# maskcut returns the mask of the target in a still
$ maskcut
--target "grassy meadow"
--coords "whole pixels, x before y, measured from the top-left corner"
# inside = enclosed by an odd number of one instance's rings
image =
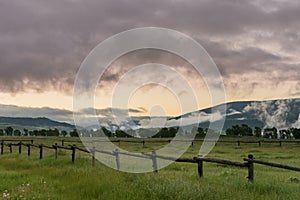
[[[24,146],[22,154],[18,154],[18,147],[13,147],[13,153],[9,154],[9,148],[5,147],[4,155],[0,155],[0,199],[224,199],[300,199],[300,173],[287,170],[274,168],[255,164],[255,175],[253,184],[247,181],[247,169],[227,166],[211,163],[204,163],[204,177],[199,178],[197,172],[197,165],[190,163],[174,163],[156,173],[132,174],[117,171],[97,162],[95,167],[91,167],[91,158],[89,154],[77,151],[75,163],[71,163],[71,152],[66,150],[59,150],[57,161],[54,157],[54,150],[45,150],[44,158],[40,161],[37,147],[32,149],[31,157],[27,157],[27,150]],[[236,143],[218,143],[208,157],[240,161],[250,153],[257,159],[300,167],[300,144],[284,143],[281,148],[278,144],[262,144],[261,148],[256,144],[242,144],[238,147]],[[166,143],[145,143],[144,147],[141,143],[120,142],[120,147],[132,151],[150,151],[164,145]],[[201,143],[197,142],[185,153],[184,158],[191,158],[197,155],[200,148]],[[53,138],[34,138],[35,143],[54,144],[56,141],[59,145],[61,141]]]

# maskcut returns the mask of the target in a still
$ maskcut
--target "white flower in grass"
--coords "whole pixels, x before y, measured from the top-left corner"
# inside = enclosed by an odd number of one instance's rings
[[[10,198],[10,193],[6,190],[4,191],[2,196],[4,197],[2,198]]]

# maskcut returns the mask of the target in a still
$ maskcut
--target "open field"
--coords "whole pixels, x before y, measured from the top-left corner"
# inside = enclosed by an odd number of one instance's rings
[[[71,162],[70,151],[59,150],[57,160],[55,160],[53,150],[45,150],[44,158],[40,161],[37,148],[33,148],[31,156],[27,156],[25,147],[22,154],[18,154],[17,147],[13,147],[14,151],[11,155],[6,146],[4,155],[0,155],[0,199],[298,199],[300,195],[300,173],[286,170],[273,168],[267,166],[255,165],[255,178],[254,183],[247,182],[247,169],[232,167],[211,163],[204,163],[204,177],[199,178],[197,172],[197,165],[188,163],[174,163],[157,173],[135,174],[129,174],[111,169],[98,162],[94,168],[91,165],[91,157],[88,153],[76,152],[75,164]],[[300,144],[287,143],[280,146],[276,144],[264,144],[260,147],[256,144],[242,144],[238,147],[236,143],[219,143],[207,157],[240,161],[251,153],[258,159],[300,167]],[[162,146],[166,143],[148,143],[144,145],[137,143],[120,142],[120,147],[132,151],[147,152]],[[201,144],[200,142],[195,142],[184,155],[185,158],[191,158],[197,155]],[[54,138],[34,138],[34,142],[51,145],[56,142],[59,144],[61,140]]]

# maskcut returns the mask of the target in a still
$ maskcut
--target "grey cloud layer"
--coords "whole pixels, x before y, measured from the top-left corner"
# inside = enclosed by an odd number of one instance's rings
[[[0,116],[7,117],[46,117],[55,120],[63,122],[67,122],[73,124],[74,124],[73,117],[73,111],[68,110],[64,109],[58,109],[46,107],[41,108],[29,107],[24,107],[12,105],[8,105],[0,104]],[[95,112],[97,117],[102,118],[111,118],[115,115],[138,114],[145,114],[145,112],[148,112],[143,108],[131,108],[127,110],[118,108],[109,108],[99,109],[88,108],[81,110],[77,113],[88,118],[91,117],[95,117]]]
[[[68,110],[51,108],[45,107],[41,108],[27,107],[22,107],[11,105],[6,105],[0,104],[0,116],[7,117],[47,117],[51,119],[59,121],[72,123],[73,113],[73,112]]]
[[[146,1],[132,0],[128,1],[94,0],[83,1],[75,0],[54,0],[50,1],[30,0],[11,0],[9,1],[0,1],[0,91],[5,92],[17,92],[31,89],[41,92],[46,89],[58,90],[71,93],[76,72],[88,52],[101,41],[114,34],[132,28],[144,26],[158,26],[175,29],[183,32],[197,39],[207,50],[216,62],[225,78],[229,80],[236,74],[245,74],[249,73],[266,74],[276,72],[274,76],[265,78],[275,84],[288,80],[298,82],[300,74],[299,54],[300,50],[300,5],[299,1],[250,1],[219,1],[215,0],[161,1],[156,0]],[[148,52],[139,54],[117,62],[122,70],[108,71],[103,78],[102,86],[117,80],[130,66],[148,61],[156,60],[157,62],[171,64],[181,67],[187,65],[182,60],[176,59],[168,54]],[[300,92],[299,87],[295,86],[291,93],[296,94]],[[186,71],[192,76],[194,72]]]

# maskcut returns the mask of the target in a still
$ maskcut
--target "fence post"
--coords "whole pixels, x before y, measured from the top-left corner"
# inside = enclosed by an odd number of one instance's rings
[[[92,156],[92,167],[96,166],[95,165],[95,148],[94,146],[91,150]]]
[[[43,157],[43,144],[41,144],[39,145],[40,153],[40,159],[44,158]]]
[[[54,146],[53,144],[53,147],[55,151],[55,159],[59,158],[58,157],[58,149],[57,144],[56,142]]]
[[[4,143],[5,142],[1,141],[1,154],[4,154]]]
[[[282,141],[280,139],[279,144],[281,148],[282,145]]]
[[[31,141],[31,144],[35,143],[34,142],[33,138]]]
[[[156,151],[152,151],[152,156],[151,157],[153,165],[153,169],[156,174],[158,172],[157,159],[156,155]]]
[[[238,146],[240,146],[240,141],[238,139],[237,144],[238,142]]]
[[[143,139],[142,143],[144,147],[145,144],[145,141]]]
[[[30,156],[31,151],[30,146],[31,148],[30,144],[27,144],[28,152],[28,156]]]
[[[19,147],[19,154],[23,153],[22,152],[22,142],[21,141],[18,143]]]
[[[259,139],[258,144],[259,142],[259,147],[261,147],[261,141]]]
[[[249,159],[247,164],[248,168],[248,177],[247,177],[249,181],[253,182],[254,178],[254,165],[252,159],[253,161],[253,156],[254,155],[250,154],[248,155],[248,159]]]
[[[62,139],[62,146],[64,146],[64,139]]]
[[[116,161],[117,169],[120,170],[120,164],[119,151],[117,148],[114,152],[116,159]]]
[[[198,161],[198,173],[199,177],[202,177],[203,175],[203,160],[201,160],[202,156],[203,155],[199,155],[198,158],[199,158]]]
[[[11,154],[12,152],[12,144],[9,144],[10,152]]]
[[[74,163],[75,159],[75,153],[76,147],[75,149],[75,145],[74,143],[71,147],[72,153],[72,163]]]

